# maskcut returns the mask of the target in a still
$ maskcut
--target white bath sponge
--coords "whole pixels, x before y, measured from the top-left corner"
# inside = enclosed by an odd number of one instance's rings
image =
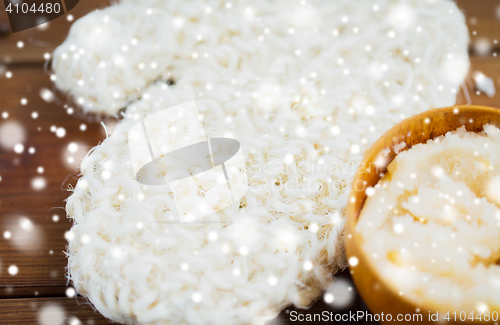
[[[123,1],[114,7],[89,14],[74,25],[67,40],[54,53],[53,67],[59,88],[70,92],[86,111],[116,114],[123,106],[128,105],[124,118],[112,135],[91,151],[82,164],[82,177],[68,201],[67,210],[74,223],[69,248],[69,273],[78,292],[89,298],[102,314],[116,321],[145,324],[261,324],[290,303],[305,307],[331,285],[332,273],[345,266],[342,244],[343,209],[347,201],[349,185],[365,150],[382,133],[403,118],[433,107],[452,105],[468,67],[467,47],[468,39],[463,16],[452,1],[380,1],[375,5],[369,0],[315,1],[291,3],[287,1],[243,1],[236,3],[217,1],[141,1]],[[218,214],[225,223],[191,224],[168,224],[174,202],[161,187],[145,187],[137,181],[131,167],[127,133],[143,117],[191,100],[196,100],[206,136],[237,139],[243,147],[249,190],[236,209],[228,208]],[[451,59],[460,69],[449,69]]]
[[[246,80],[259,76],[264,87],[270,82],[280,83],[281,79],[289,80],[292,76],[298,87],[301,78],[307,79],[304,89],[312,83],[318,88],[330,92],[343,85],[346,94],[337,100],[361,113],[371,104],[376,109],[367,111],[380,116],[384,113],[376,105],[392,110],[404,107],[426,108],[451,103],[469,67],[467,53],[468,37],[463,15],[452,1],[441,0],[411,1],[384,0],[375,4],[368,0],[316,1],[291,3],[287,1],[239,1],[233,4],[222,1],[200,1],[129,0],[103,10],[95,11],[75,22],[67,39],[54,53],[52,67],[57,78],[55,82],[58,88],[71,94],[83,108],[89,111],[114,114],[132,100],[154,80],[185,77],[191,83],[215,83],[234,79],[240,89]],[[365,98],[350,104],[348,100],[353,89]],[[204,75],[202,67],[216,74],[218,78],[214,80],[211,75]],[[278,80],[265,80],[272,76],[279,76]],[[336,74],[348,76],[345,81]],[[338,104],[332,103],[329,112]]]
[[[239,141],[244,149],[250,188],[237,210],[229,208],[220,213],[223,223],[193,224],[171,224],[173,201],[163,187],[142,185],[134,180],[127,144],[128,131],[140,118],[189,99],[189,93],[169,89],[166,85],[157,85],[148,90],[146,97],[129,107],[125,118],[110,137],[92,151],[82,164],[82,177],[67,204],[67,212],[75,221],[69,246],[69,264],[71,277],[78,292],[88,297],[105,316],[121,322],[131,318],[142,324],[156,323],[229,324],[262,323],[290,303],[305,307],[330,284],[333,272],[343,264],[341,243],[342,221],[338,216],[339,208],[335,203],[340,194],[335,187],[330,190],[320,186],[327,180],[320,180],[317,173],[307,173],[315,179],[316,186],[309,197],[301,197],[305,191],[284,188],[291,169],[284,162],[284,153],[290,151],[304,152],[311,145],[303,143],[304,148],[292,141],[283,142],[281,146],[275,146],[272,141],[276,134],[255,138],[259,126],[247,125],[245,116],[235,116],[230,123],[219,119],[222,108],[211,100],[198,100],[198,107],[207,125],[220,125],[221,133],[206,127],[208,137],[220,137],[228,132]],[[261,146],[268,148],[272,160],[266,158]],[[199,196],[194,195],[185,201],[187,205]],[[347,174],[342,181],[347,182]]]

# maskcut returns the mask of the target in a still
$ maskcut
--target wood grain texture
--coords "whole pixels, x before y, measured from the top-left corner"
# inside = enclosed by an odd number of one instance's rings
[[[103,325],[116,324],[109,321],[94,311],[90,305],[79,297],[74,298],[39,298],[7,299],[0,299],[0,323],[4,325],[26,325],[30,324],[51,325],[75,325],[79,324],[88,325]]]
[[[8,118],[0,118],[0,128],[9,127],[18,128],[25,133],[24,141],[14,141],[23,143],[25,150],[19,154],[14,152],[11,147],[0,147],[0,258],[1,262],[0,275],[0,295],[13,296],[33,296],[35,291],[45,294],[60,294],[64,292],[66,259],[63,252],[66,244],[65,231],[69,229],[70,224],[63,209],[65,200],[68,195],[67,189],[70,184],[74,184],[77,176],[76,167],[79,161],[91,147],[96,145],[105,135],[102,126],[96,123],[88,123],[77,117],[78,112],[69,115],[67,110],[53,102],[45,102],[39,95],[41,89],[51,89],[50,81],[41,67],[12,68],[12,78],[7,80],[1,75],[0,100],[1,98],[0,114],[8,113]],[[57,137],[50,127],[65,128],[66,134],[63,138]],[[36,190],[32,183],[38,179],[47,183],[43,189]],[[70,152],[67,145],[72,142],[79,143],[79,150],[75,153]],[[12,276],[7,272],[10,265],[18,266],[18,275]],[[53,287],[52,293],[45,290],[38,287]],[[86,131],[80,131],[80,124],[87,125]],[[68,164],[68,157],[74,157],[74,163]],[[24,97],[27,101],[26,106],[20,103]],[[33,111],[39,115],[36,119],[32,118]],[[43,167],[43,173],[38,173],[38,167]],[[12,133],[0,136],[15,137]],[[31,155],[30,148],[34,148],[35,152]],[[6,142],[4,137],[1,142]]]
[[[45,24],[34,28],[16,33],[11,33],[8,21],[7,14],[4,8],[3,1],[0,5],[0,63],[10,64],[9,63],[45,62],[43,57],[45,53],[51,52],[65,39],[72,24],[79,18],[91,11],[109,6],[111,0],[81,0],[77,6],[67,14]],[[25,46],[21,49],[16,46],[19,41],[23,42]],[[72,21],[67,20],[69,13],[74,17]]]
[[[469,30],[471,39],[471,44],[474,45],[478,40],[485,39],[490,41],[492,46],[492,50],[496,50],[500,48],[500,43],[494,44],[492,43],[496,39],[500,40],[500,1],[496,0],[456,0],[458,7],[464,12]]]
[[[86,152],[105,138],[105,133],[100,123],[102,117],[83,115],[80,110],[66,103],[61,93],[53,102],[46,102],[40,96],[41,89],[53,89],[43,67],[43,53],[51,51],[64,40],[71,25],[64,16],[51,22],[46,29],[35,28],[27,31],[0,37],[0,70],[0,128],[7,123],[19,123],[25,133],[24,152],[19,154],[8,148],[0,147],[0,324],[37,324],[39,315],[47,307],[60,306],[64,311],[64,321],[60,324],[69,324],[73,316],[78,318],[82,324],[110,324],[80,298],[65,298],[67,281],[65,275],[66,260],[64,253],[66,242],[64,236],[71,224],[65,217],[64,202],[68,195],[67,187],[75,184],[78,174],[76,166]],[[481,36],[493,40],[500,36],[500,22],[497,17],[498,0],[457,0],[458,5],[466,12],[473,43]],[[478,70],[493,78],[498,90],[500,85],[500,58],[490,56],[478,57],[471,51],[472,72]],[[489,98],[483,94],[476,94],[470,78],[467,82],[473,104],[500,107],[500,95]],[[81,0],[79,5],[71,12],[75,19],[96,8],[107,6],[108,0]],[[302,313],[319,313],[332,308],[321,299],[308,310],[296,310]],[[270,323],[274,325],[297,324],[289,320],[289,312],[296,309],[291,308],[283,311],[278,319]],[[44,177],[47,186],[40,190],[33,189],[32,182],[37,177]],[[52,126],[65,129],[66,135],[60,139],[50,130]],[[79,149],[75,154],[68,151],[69,142],[79,143]],[[108,118],[103,120],[111,132],[117,121]],[[18,267],[17,275],[10,275],[8,270],[12,264]],[[1,3],[0,34],[2,29],[1,22],[6,20]],[[360,306],[353,301],[349,308],[357,311]],[[24,49],[19,49],[16,44],[20,40],[25,43]],[[12,71],[12,79],[5,78],[5,71]],[[336,276],[349,278],[348,271]],[[321,322],[298,322],[302,324],[321,324]],[[80,124],[85,124],[87,129],[80,132]],[[8,118],[1,118],[3,111],[9,114]],[[45,170],[40,174],[36,169],[41,166]],[[75,163],[68,163],[68,157],[73,157]],[[36,119],[32,118],[33,111],[39,113]],[[36,150],[33,154],[28,153],[31,146]],[[27,105],[20,104],[23,98],[27,99]],[[4,238],[5,232],[10,232],[10,238]],[[459,103],[465,103],[464,98],[459,96]]]

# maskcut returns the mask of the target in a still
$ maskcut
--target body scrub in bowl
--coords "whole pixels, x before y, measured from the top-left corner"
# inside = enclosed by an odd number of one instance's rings
[[[500,265],[495,264],[500,258],[500,129],[487,124],[482,133],[467,132],[464,127],[425,143],[413,146],[410,150],[399,153],[388,167],[388,171],[376,186],[367,189],[369,197],[365,203],[356,228],[365,242],[361,244],[368,256],[379,269],[383,270],[382,275],[396,287],[400,293],[421,304],[428,302],[441,305],[441,310],[463,312],[500,310]]]
[[[356,284],[372,313],[392,314],[392,320],[405,320],[415,323],[429,323],[439,319],[450,323],[469,322],[494,323],[500,319],[500,132],[497,126],[500,119],[498,110],[484,107],[453,107],[423,113],[405,121],[388,132],[367,154],[361,170],[355,179],[348,209],[349,216],[346,243],[351,268]],[[421,318],[408,315],[419,313]]]

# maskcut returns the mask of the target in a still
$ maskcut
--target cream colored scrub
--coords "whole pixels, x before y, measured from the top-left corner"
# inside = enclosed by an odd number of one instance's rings
[[[441,306],[443,311],[500,311],[500,220],[500,130],[487,124],[482,133],[467,132],[463,127],[426,143],[413,146],[410,150],[399,153],[389,166],[386,174],[373,189],[366,190],[369,196],[362,210],[357,227],[364,240],[363,246],[368,255],[389,283],[393,284],[396,290],[420,304],[427,302]]]

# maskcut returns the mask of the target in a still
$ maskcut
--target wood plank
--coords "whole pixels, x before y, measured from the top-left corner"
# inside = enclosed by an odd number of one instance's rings
[[[41,62],[45,61],[43,57],[45,53],[51,52],[60,44],[64,41],[70,28],[74,21],[91,11],[109,6],[110,2],[107,0],[81,0],[77,6],[67,14],[45,24],[46,25],[40,26],[16,33],[11,33],[8,21],[7,13],[3,8],[3,4],[0,4],[0,63]],[[21,40],[24,44],[24,48],[18,48],[17,44]],[[67,21],[70,13],[73,17],[73,21]]]
[[[484,39],[490,42],[493,51],[500,49],[500,1],[496,0],[456,0],[458,7],[464,12],[469,30],[472,48],[479,41]],[[478,53],[471,51],[472,56]],[[499,40],[495,45],[494,40]]]
[[[102,325],[117,324],[111,322],[92,309],[88,302],[79,297],[73,298],[36,298],[14,299],[0,299],[0,307],[1,323],[7,325],[31,324],[50,325],[54,324],[65,325],[80,325],[85,324]]]
[[[0,314],[2,318],[2,324],[9,325],[14,325],[39,324],[43,325],[62,324],[66,325],[87,324],[97,325],[116,324],[105,318],[93,309],[90,304],[80,297],[74,298],[35,298],[13,299],[0,299]],[[268,323],[268,325],[283,325],[294,324],[297,322],[290,322],[289,309],[282,313],[278,318]],[[327,309],[308,310],[307,313],[320,313]],[[310,322],[299,322],[302,324],[315,324]],[[301,310],[297,313],[304,313],[307,311]]]
[[[466,83],[471,99],[471,104],[478,105],[482,105],[496,107],[500,108],[500,57],[471,57],[471,68]],[[492,78],[496,89],[496,92],[494,96],[490,98],[483,93],[478,93],[472,78],[472,74],[477,71],[484,73],[488,77]],[[457,102],[461,104],[467,104],[463,96]]]
[[[97,123],[89,123],[84,120],[92,121],[92,117],[85,117],[77,110],[71,115],[59,104],[44,101],[39,94],[42,89],[51,89],[51,82],[41,66],[35,67],[16,67],[10,71],[14,74],[10,80],[0,75],[0,98],[2,99],[0,108],[0,130],[9,127],[24,133],[24,141],[16,140],[12,130],[7,136],[0,131],[0,144],[11,141],[22,143],[26,149],[21,153],[14,152],[12,145],[8,148],[0,147],[0,284],[0,296],[34,296],[36,291],[40,295],[64,294],[66,283],[65,273],[66,259],[63,252],[67,243],[64,234],[71,227],[64,210],[64,201],[68,195],[67,189],[69,184],[75,184],[77,176],[76,166],[87,151],[105,137],[104,129]],[[66,130],[66,135],[60,138],[50,131],[52,125]],[[79,143],[79,150],[73,154],[67,149],[70,142]],[[16,275],[9,274],[9,266],[17,266],[18,271]],[[45,187],[38,189],[32,185],[38,181],[42,185],[46,183]],[[71,156],[76,160],[71,165],[66,160]],[[87,128],[84,132],[80,130],[80,124],[85,124]],[[20,104],[24,97],[27,101],[26,105]],[[33,111],[38,114],[36,119],[32,118]],[[34,148],[35,152],[31,154],[28,148]],[[38,167],[43,167],[43,173],[39,173]],[[1,117],[4,113],[8,113],[8,118]]]

